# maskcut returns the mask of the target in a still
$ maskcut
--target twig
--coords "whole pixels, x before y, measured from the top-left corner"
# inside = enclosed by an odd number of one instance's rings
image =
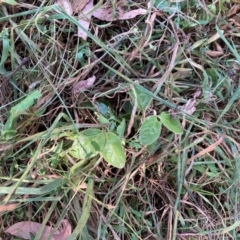
[[[29,61],[29,58],[27,57],[25,58],[23,58],[23,59],[19,65],[17,66],[15,70],[6,77],[6,80],[9,80],[19,69]]]

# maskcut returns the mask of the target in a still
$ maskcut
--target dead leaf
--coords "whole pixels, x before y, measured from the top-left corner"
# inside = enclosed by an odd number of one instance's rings
[[[125,13],[121,16],[120,14],[117,19],[118,20],[123,20],[132,19],[139,15],[144,15],[148,12],[147,11],[146,9],[138,8],[140,9],[133,10]]]
[[[240,10],[240,5],[235,5],[230,9],[229,10],[227,13],[227,18],[231,18],[237,14]]]
[[[107,209],[112,210],[116,208],[117,206],[110,204],[106,204],[106,208],[109,208]]]
[[[186,114],[192,115],[196,110],[196,107],[198,103],[197,98],[201,96],[202,93],[200,89],[196,91],[193,95],[193,99],[189,99],[186,103],[186,104],[183,105],[178,107],[178,109],[182,111],[185,115]],[[170,109],[169,112],[173,118],[176,118],[179,113],[180,115],[180,112],[178,110],[174,109]]]
[[[214,42],[214,43],[216,50],[209,50],[205,51],[206,54],[211,57],[218,57],[223,55],[224,53],[224,52],[221,46],[216,42]]]
[[[215,42],[215,44],[217,51],[222,52],[223,54],[223,50],[219,43]]]
[[[208,56],[213,57],[218,57],[223,55],[223,52],[208,50],[205,51],[205,52]]]
[[[90,0],[85,6],[82,10],[80,14],[79,15],[79,19],[78,21],[81,26],[85,29],[85,31],[81,29],[83,28],[78,27],[78,37],[80,37],[85,40],[86,40],[88,35],[87,34],[88,29],[89,29],[92,13],[87,14],[93,7],[93,0]]]
[[[185,105],[179,108],[181,109],[185,112],[184,113],[191,115],[195,112],[197,103],[198,102],[194,99],[189,99]]]
[[[193,98],[196,99],[200,97],[202,93],[203,92],[199,89],[193,94]]]
[[[73,0],[72,2],[71,0],[71,5],[74,13],[76,13],[80,11],[81,9],[82,11],[88,2],[89,4],[89,0]]]
[[[72,15],[73,13],[72,5],[70,1],[68,0],[57,0],[57,4],[62,7],[63,11],[64,9],[65,11],[68,15]]]
[[[93,16],[101,20],[106,21],[113,21],[115,19],[113,15],[113,11],[112,8],[107,8],[103,6],[99,8],[93,12],[92,16]],[[121,7],[120,9],[117,9],[117,12],[121,12],[122,11]],[[123,12],[122,13],[123,15]]]
[[[0,213],[7,211],[12,211],[18,207],[19,205],[19,203],[13,203],[15,204],[10,204],[0,205]]]
[[[24,222],[19,222],[13,225],[6,230],[5,229],[5,233],[9,233],[12,235],[25,239],[31,239],[30,233],[35,234],[40,230],[41,224],[35,222],[27,221],[22,221]],[[61,221],[61,228],[55,231],[51,240],[68,240],[69,236],[71,235],[72,229],[72,228],[68,220],[67,221],[66,219]],[[40,240],[47,240],[50,234],[53,229],[53,227],[47,226],[45,226],[41,236]]]
[[[81,11],[86,5],[89,1],[90,0],[57,0],[57,2],[56,3],[61,6],[63,10],[65,10],[66,13],[70,15],[74,15],[72,14],[77,13]]]
[[[181,79],[185,79],[191,76],[192,74],[192,69],[182,68],[175,68],[176,71],[177,69],[177,71],[171,74],[172,78],[173,81]]]
[[[127,12],[124,13],[123,9],[119,7],[116,8],[116,12],[117,12],[116,16],[113,15],[113,11],[111,7],[106,8],[106,7],[103,6],[94,11],[92,15],[97,18],[101,20],[107,21],[111,21],[122,20],[130,19],[134,18],[139,15],[143,15],[147,13],[147,10],[141,8]]]
[[[163,155],[163,153],[159,154],[154,154],[147,159],[146,161],[146,165],[151,165],[159,160]]]
[[[85,32],[82,28],[78,27],[78,37],[80,37],[85,40],[87,39],[87,32],[89,28],[91,20],[92,15],[93,16],[101,20],[110,21],[123,20],[130,19],[134,18],[139,15],[143,15],[147,13],[147,10],[141,8],[133,10],[125,13],[121,7],[116,7],[116,14],[114,17],[112,7],[101,6],[101,7],[92,12],[89,11],[93,8],[94,3],[93,2],[94,0],[57,0],[57,4],[59,4],[67,14],[72,15],[75,13],[79,13],[79,19],[78,21],[81,26],[85,29]]]
[[[83,80],[77,83],[73,86],[73,94],[76,95],[77,93],[82,91],[86,89],[91,87],[94,83],[96,79],[96,77],[95,76],[91,76],[93,77],[86,79],[88,80]]]

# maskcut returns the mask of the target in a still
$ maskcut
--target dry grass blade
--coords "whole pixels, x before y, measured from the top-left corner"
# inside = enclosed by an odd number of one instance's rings
[[[179,42],[177,41],[174,46],[173,48],[173,52],[172,57],[167,70],[162,77],[158,80],[157,81],[152,88],[152,91],[155,91],[158,87],[161,84],[168,78],[172,71],[175,65],[175,63],[176,59],[179,46]]]
[[[204,149],[192,157],[188,159],[187,159],[186,163],[189,164],[196,159],[210,152],[214,151],[216,147],[222,143],[224,139],[223,135],[222,137],[219,138],[216,142],[205,149]]]

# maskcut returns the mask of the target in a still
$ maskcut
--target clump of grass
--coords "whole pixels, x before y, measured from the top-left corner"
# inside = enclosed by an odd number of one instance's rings
[[[69,16],[51,1],[34,1],[27,4],[22,3],[16,6],[1,5],[1,44],[2,48],[1,77],[1,122],[0,156],[1,160],[1,229],[23,220],[59,224],[64,217],[69,220],[74,230],[71,239],[78,237],[82,239],[202,239],[239,238],[239,186],[240,159],[238,98],[240,93],[238,78],[239,63],[238,50],[238,28],[227,24],[231,20],[224,15],[227,7],[235,8],[235,4],[206,2],[201,6],[196,0],[176,4],[156,1],[152,13],[130,20],[107,23],[93,18],[87,42],[76,37],[78,23],[75,17]],[[114,133],[121,139],[126,157],[126,163],[123,169],[112,167],[99,154],[89,159],[74,158],[69,152],[74,140],[83,130],[92,128]],[[151,115],[157,115],[170,110],[172,117],[180,120],[184,129],[183,134],[174,134],[163,126],[159,139],[149,146],[143,146],[139,138],[139,131],[145,119]],[[29,107],[15,118],[10,128],[3,134],[13,107],[28,97],[35,90],[42,94],[31,103]],[[81,81],[93,76],[97,79],[92,88],[73,96],[74,85]],[[143,1],[127,2],[129,9],[148,8],[147,4]],[[26,56],[29,61],[11,76],[11,74]],[[195,109],[190,115],[186,103],[194,100]],[[210,51],[217,51],[224,50],[217,58]],[[229,30],[227,34],[220,31],[223,27]]]

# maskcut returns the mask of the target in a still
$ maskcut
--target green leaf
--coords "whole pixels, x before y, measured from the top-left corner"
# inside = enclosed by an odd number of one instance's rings
[[[12,108],[10,111],[10,113],[14,118],[25,112],[27,110],[33,105],[35,100],[40,98],[41,96],[41,92],[38,90],[36,90],[31,93],[23,100],[19,103],[13,107]]]
[[[129,140],[128,144],[130,148],[134,148],[135,151],[137,151],[141,149],[142,147],[142,146],[138,141],[134,140],[130,141]]]
[[[132,99],[136,99],[134,98],[137,97],[137,104],[139,109],[143,111],[145,111],[150,104],[152,100],[152,98],[147,94],[139,88],[135,86],[134,87],[136,93],[136,97],[135,95],[133,91],[134,90],[129,91],[129,95],[130,95]]]
[[[124,149],[119,138],[113,133],[112,132],[108,132],[107,134],[106,132],[106,143],[104,147],[101,151],[101,153],[104,158],[107,162],[113,166],[118,168],[122,168],[125,166],[126,158],[125,154]]]
[[[126,121],[124,117],[121,122],[118,126],[116,131],[118,135],[118,136],[123,137],[124,135],[124,133],[126,129]]]
[[[1,32],[2,40],[2,52],[0,65],[3,65],[6,60],[7,60],[10,46],[9,42],[10,42],[9,38],[8,37],[8,29],[4,29],[2,33]]]
[[[151,153],[156,149],[158,142],[159,141],[154,141],[153,143],[147,146],[147,150],[150,154]]]
[[[17,131],[15,130],[8,129],[6,130],[4,129],[1,134],[5,140],[9,140],[13,138],[14,138],[14,137],[17,133]]]
[[[104,132],[98,129],[91,128],[86,130],[82,131],[77,138],[73,143],[72,147],[70,148],[69,153],[70,155],[76,158],[83,159],[89,159],[97,155],[101,150],[104,146],[106,141],[105,138]]]
[[[169,1],[165,0],[155,0],[154,4],[154,8],[155,7],[160,10],[163,10],[164,8],[164,10],[168,8],[170,8],[171,3]]]
[[[99,123],[104,124],[108,124],[109,122],[109,120],[101,114],[96,113],[96,115],[98,119]]]
[[[183,132],[182,126],[178,119],[176,119],[172,118],[172,117],[169,113],[163,112],[162,112],[160,116],[159,116],[162,123],[166,128],[173,132],[177,134],[182,134]]]
[[[159,138],[161,130],[161,123],[158,119],[157,116],[148,116],[144,121],[141,127],[140,128],[140,140],[141,144],[145,145],[149,145],[153,143]]]
[[[104,116],[108,116],[109,115],[109,111],[108,107],[105,103],[101,102],[97,102],[95,103],[98,108],[98,109],[102,115],[103,114]]]
[[[181,5],[178,3],[174,3],[167,0],[155,0],[154,4],[153,4],[156,9],[157,7],[157,9],[167,13],[171,14],[175,12],[181,11]]]
[[[18,116],[22,114],[27,110],[33,105],[35,100],[41,97],[41,92],[37,90],[31,93],[23,100],[19,103],[13,107],[11,108],[9,117],[8,118],[3,128],[2,134],[1,134],[5,139],[9,139],[13,138],[15,131],[15,124],[18,117]]]
[[[24,187],[19,187],[13,192],[16,194],[24,194],[39,195],[46,194],[51,192],[55,190],[59,187],[64,185],[67,181],[67,180],[59,178],[60,179],[57,179],[49,181],[47,179],[47,184],[42,187],[38,188]],[[14,187],[10,186],[12,187],[0,187],[0,194],[7,194],[14,190]]]
[[[54,168],[56,168],[59,162],[59,158],[60,160],[59,156],[61,155],[63,145],[63,141],[61,140],[54,148],[53,152],[51,153],[51,157],[49,158],[50,166]]]

